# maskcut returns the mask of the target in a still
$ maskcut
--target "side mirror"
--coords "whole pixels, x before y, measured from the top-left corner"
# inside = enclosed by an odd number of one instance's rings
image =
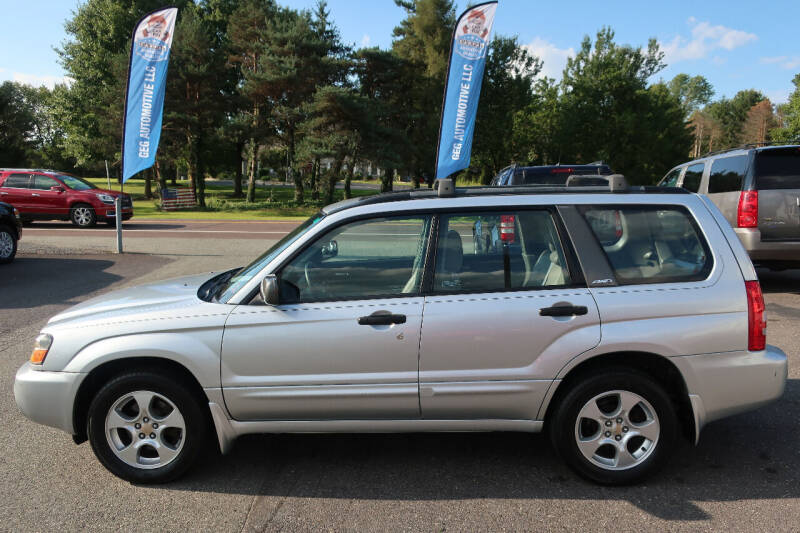
[[[60,186],[53,186],[49,189],[52,191],[61,193],[65,192],[64,188]]]
[[[331,240],[326,244],[322,246],[321,251],[321,255],[322,259],[326,259],[336,257],[338,254],[338,244],[336,240]]]
[[[279,295],[279,286],[277,276],[272,274],[266,276],[261,282],[260,287],[260,295],[265,304],[272,305],[278,305],[280,300]]]

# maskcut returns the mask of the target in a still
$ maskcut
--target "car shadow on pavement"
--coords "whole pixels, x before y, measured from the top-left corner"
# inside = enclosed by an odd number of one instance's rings
[[[800,269],[787,270],[781,271],[774,271],[758,268],[757,273],[762,289],[764,293],[779,293],[800,294]]]
[[[107,287],[124,279],[133,279],[169,261],[164,258],[126,254],[125,256],[83,256],[79,257],[43,256],[24,255],[17,257],[12,263],[0,266],[0,309],[27,309],[45,306],[61,306],[78,303],[80,297]]]
[[[800,498],[800,468],[797,444],[800,440],[800,379],[788,380],[786,392],[778,402],[759,410],[712,423],[705,427],[697,448],[682,440],[673,452],[673,460],[657,475],[643,484],[629,487],[605,487],[586,482],[570,471],[552,451],[546,436],[514,433],[456,434],[281,435],[241,437],[227,457],[210,454],[182,480],[170,485],[170,489],[195,491],[228,492],[274,497],[418,501],[488,499],[625,501],[658,518],[673,521],[711,521],[711,516],[699,506],[704,502]]]
[[[23,237],[25,234],[25,229],[73,229],[79,231],[116,230],[114,225],[99,223],[92,227],[84,228],[80,228],[75,226],[69,222],[36,222],[23,229]],[[123,230],[165,230],[163,229],[172,230],[187,228],[187,224],[179,222],[171,223],[149,222],[139,222],[132,221],[123,223]]]

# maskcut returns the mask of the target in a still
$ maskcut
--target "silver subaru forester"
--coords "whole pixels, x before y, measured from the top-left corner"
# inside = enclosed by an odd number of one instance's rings
[[[664,464],[682,436],[696,442],[705,423],[767,404],[781,396],[787,376],[787,358],[780,349],[767,345],[764,303],[754,267],[733,230],[712,201],[681,189],[600,187],[457,189],[441,186],[438,191],[426,190],[373,196],[332,204],[305,222],[244,268],[171,280],[120,290],[89,300],[53,317],[36,339],[31,358],[17,372],[14,390],[18,406],[29,419],[70,432],[78,443],[88,439],[98,459],[113,473],[132,482],[164,482],[182,475],[208,443],[227,453],[238,435],[250,433],[319,432],[546,431],[556,451],[579,474],[598,483],[621,484],[640,481]]]

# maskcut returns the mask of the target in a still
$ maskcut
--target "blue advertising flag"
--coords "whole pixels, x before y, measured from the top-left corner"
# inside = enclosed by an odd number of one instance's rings
[[[168,63],[178,8],[171,7],[154,11],[142,17],[135,27],[130,58],[124,117],[122,155],[123,183],[137,173],[153,166],[160,137]]]
[[[457,21],[451,48],[447,79],[441,119],[435,178],[439,179],[446,178],[452,174],[469,166],[476,114],[482,82],[490,34],[497,5],[496,0],[476,5],[465,11]]]

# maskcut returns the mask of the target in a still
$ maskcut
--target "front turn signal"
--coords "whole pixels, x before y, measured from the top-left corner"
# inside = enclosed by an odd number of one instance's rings
[[[31,364],[42,365],[52,344],[53,339],[51,335],[45,334],[39,334],[35,341],[33,350],[30,359]]]

